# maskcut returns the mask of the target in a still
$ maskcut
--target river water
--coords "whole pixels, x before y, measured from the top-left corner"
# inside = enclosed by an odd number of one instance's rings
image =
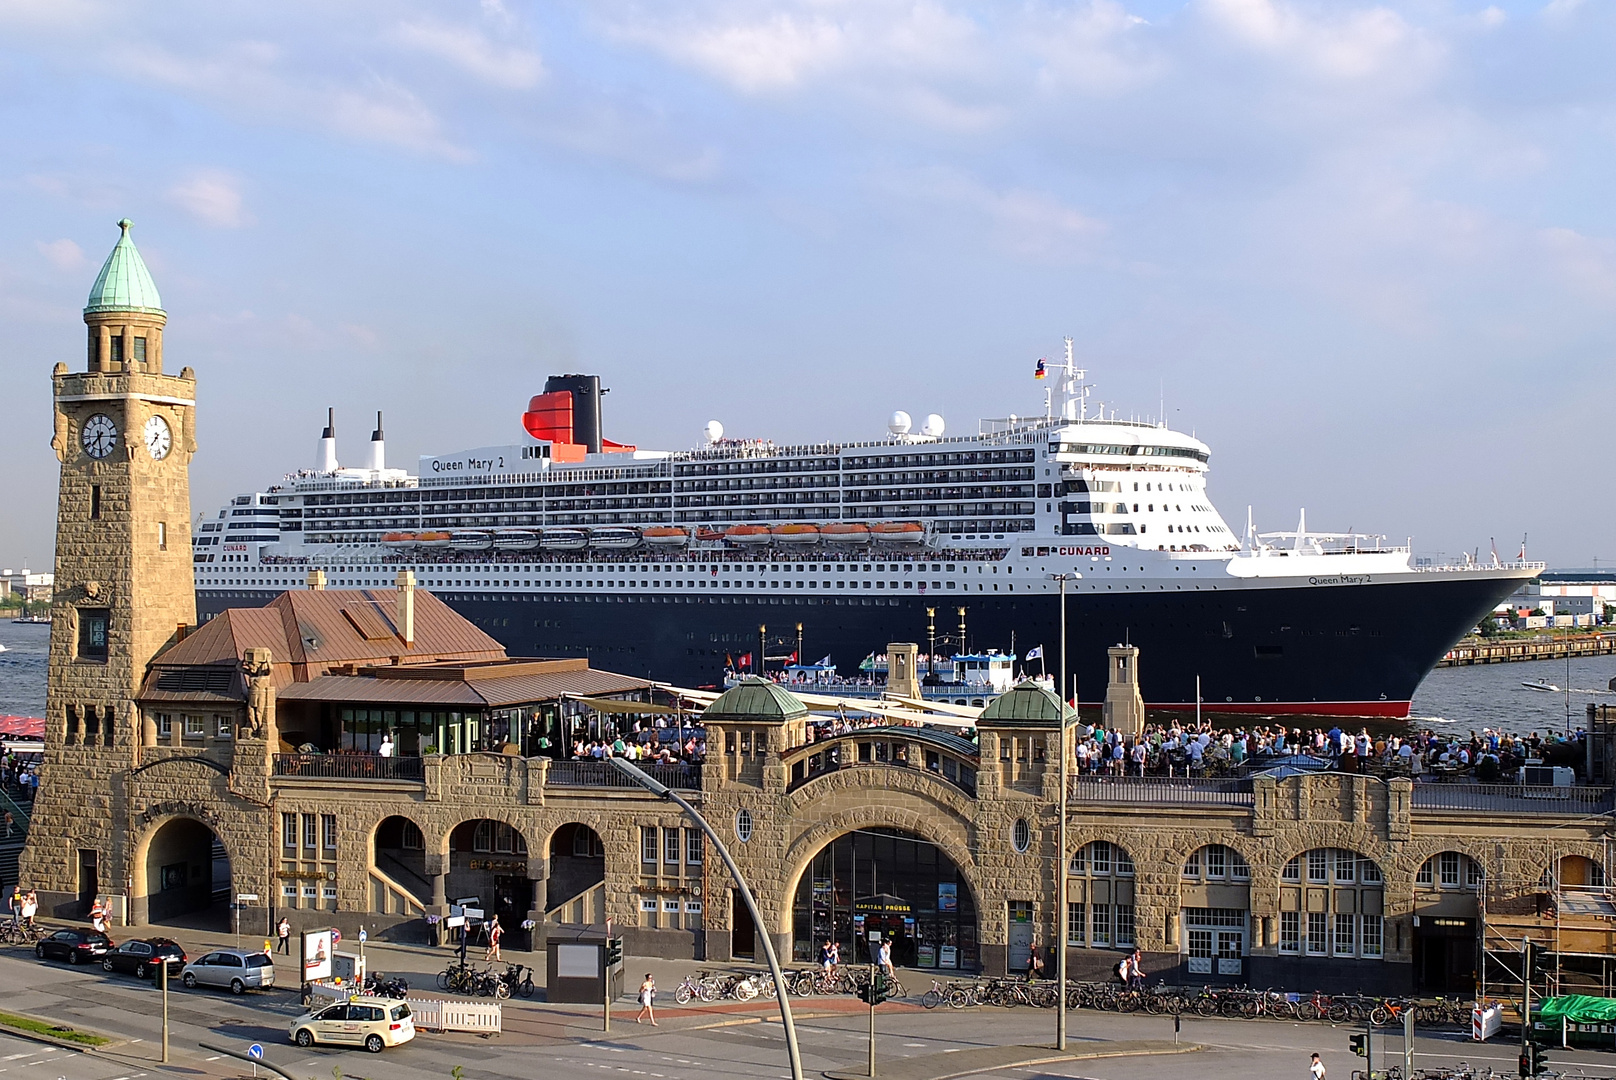
[[[1516,733],[1564,731],[1567,723],[1567,696],[1563,691],[1568,685],[1571,730],[1583,725],[1587,703],[1616,704],[1616,695],[1607,686],[1616,673],[1616,656],[1571,659],[1568,671],[1563,659],[1441,669],[1431,672],[1415,694],[1412,710],[1413,723],[1439,731],[1459,733],[1490,728]],[[0,619],[0,697],[0,715],[44,716],[49,625],[20,625]],[[1523,688],[1522,681],[1540,681],[1560,687],[1562,692],[1543,692]],[[1142,658],[1143,673],[1148,683],[1148,658]],[[1287,721],[1297,727],[1298,717]]]

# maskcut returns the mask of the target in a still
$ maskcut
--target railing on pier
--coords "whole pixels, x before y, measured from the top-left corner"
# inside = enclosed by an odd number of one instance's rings
[[[1165,806],[1254,806],[1253,784],[1250,778],[1125,777],[1078,777],[1073,780],[1072,798],[1076,802],[1138,804]]]
[[[423,761],[421,757],[385,757],[373,754],[275,754],[273,765],[274,775],[283,777],[323,779],[408,781],[420,782],[424,780]]]
[[[564,787],[639,789],[639,785],[611,766],[608,762],[595,760],[559,761],[550,764],[546,781],[548,785]],[[675,763],[642,763],[639,768],[667,787],[682,790],[699,790],[701,785],[701,766],[697,764]]]
[[[1483,812],[1544,813],[1588,816],[1611,812],[1616,802],[1616,790],[1609,787],[1565,786],[1533,786],[1505,784],[1416,783],[1413,788],[1412,802],[1414,809]]]

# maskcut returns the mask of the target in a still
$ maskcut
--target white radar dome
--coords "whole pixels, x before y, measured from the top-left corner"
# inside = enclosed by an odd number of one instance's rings
[[[907,434],[912,428],[912,418],[908,413],[902,410],[897,410],[892,413],[888,426],[890,434],[901,436]]]
[[[704,428],[704,434],[706,439],[709,444],[715,444],[722,439],[724,432],[724,426],[716,419],[707,422]]]
[[[928,437],[936,438],[943,435],[945,428],[945,421],[941,414],[931,413],[926,417],[921,432]]]

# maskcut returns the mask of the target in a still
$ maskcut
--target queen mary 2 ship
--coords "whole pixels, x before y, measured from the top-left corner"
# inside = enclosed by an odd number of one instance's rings
[[[502,642],[513,655],[586,656],[599,665],[692,687],[713,687],[763,639],[782,655],[797,645],[848,670],[889,641],[928,641],[928,625],[948,628],[936,648],[1036,648],[1057,664],[1060,596],[1064,584],[1070,680],[1086,703],[1104,699],[1108,646],[1126,641],[1142,648],[1141,688],[1152,707],[1193,708],[1198,687],[1206,711],[1405,717],[1415,688],[1445,650],[1541,565],[1414,566],[1409,549],[1358,534],[1232,532],[1207,495],[1208,446],[1187,434],[1093,410],[1068,339],[1064,363],[1052,363],[1043,416],[982,422],[976,434],[948,434],[935,414],[916,429],[898,412],[884,436],[870,441],[792,445],[726,437],[715,420],[697,450],[649,451],[603,439],[598,376],[554,376],[531,401],[515,442],[420,459],[418,475],[386,467],[380,417],[362,468],[338,464],[334,423],[326,428],[315,467],[236,499],[195,531],[195,580],[203,616],[307,586],[315,570],[333,587],[390,588],[403,570]]]

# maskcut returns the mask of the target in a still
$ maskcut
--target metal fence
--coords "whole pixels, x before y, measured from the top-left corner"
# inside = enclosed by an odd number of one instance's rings
[[[327,779],[385,780],[392,781],[424,781],[423,760],[419,757],[386,757],[370,754],[276,754],[273,766],[275,776]]]
[[[1248,778],[1215,779],[1211,778],[1126,777],[1078,777],[1073,780],[1072,797],[1074,802],[1144,804],[1170,806],[1187,805],[1252,806],[1254,802],[1252,781]]]
[[[1563,787],[1502,784],[1416,783],[1413,788],[1412,799],[1414,809],[1470,811],[1497,811],[1576,815],[1592,815],[1611,812],[1616,801],[1616,790],[1608,787],[1567,786]]]
[[[636,783],[604,761],[588,760],[584,761],[554,761],[550,766],[546,782],[550,785],[566,787],[611,788],[639,788]],[[681,763],[637,763],[640,769],[664,785],[678,790],[696,790],[700,789],[701,765]]]

